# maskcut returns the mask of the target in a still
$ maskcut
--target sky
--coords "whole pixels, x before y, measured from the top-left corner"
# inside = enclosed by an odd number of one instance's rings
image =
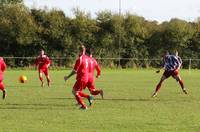
[[[188,21],[195,21],[199,16],[200,18],[200,0],[121,0],[121,11],[124,14],[128,12],[144,17],[148,20],[155,20],[159,22],[168,21],[172,18],[179,18]],[[95,17],[97,12],[104,10],[109,10],[113,12],[118,13],[119,11],[119,2],[120,0],[24,0],[25,5],[29,7],[30,8],[39,8],[44,9],[42,8],[47,7],[49,9],[55,8],[58,9],[63,10],[67,16],[73,17],[72,9],[78,7],[82,10],[91,13],[91,17]]]

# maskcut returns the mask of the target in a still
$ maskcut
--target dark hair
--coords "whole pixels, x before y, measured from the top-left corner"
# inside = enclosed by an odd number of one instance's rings
[[[165,55],[169,55],[169,51],[166,50],[164,53]]]
[[[86,48],[86,54],[89,55],[91,54],[91,49],[90,48]]]

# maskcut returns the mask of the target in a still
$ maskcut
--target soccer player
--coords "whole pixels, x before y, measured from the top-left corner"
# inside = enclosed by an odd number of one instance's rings
[[[44,73],[46,77],[48,84],[49,88],[50,87],[51,81],[49,74],[48,69],[51,63],[51,61],[47,55],[46,56],[43,49],[42,51],[41,49],[40,54],[37,58],[36,57],[35,64],[38,69],[39,74],[39,78],[41,82],[41,86],[44,87],[43,74]]]
[[[6,65],[3,58],[1,56],[0,59],[0,89],[3,93],[2,99],[3,98],[4,100],[6,96],[6,92],[5,87],[3,81],[3,74],[6,69]]]
[[[187,94],[186,87],[185,89],[184,84],[179,74],[179,71],[182,64],[182,60],[181,59],[178,55],[178,53],[176,50],[175,55],[171,55],[167,54],[163,57],[164,67],[165,70],[161,78],[159,83],[157,85],[155,91],[152,96],[152,97],[156,97],[158,92],[159,91],[164,80],[165,80],[171,76],[175,79],[176,79],[177,83],[178,81],[182,89],[182,91],[186,94]]]
[[[90,51],[90,55],[89,64],[88,69],[89,67],[88,80],[87,86],[89,90],[92,95],[96,95],[100,94],[103,100],[103,90],[101,89],[97,89],[95,88],[94,79],[95,81],[94,76],[94,70],[98,71],[97,72],[96,78],[99,78],[101,73],[101,71],[100,67],[97,62],[96,59],[95,60],[92,56],[92,52],[91,54],[92,51]]]
[[[86,55],[85,56],[84,50],[86,49],[82,46],[80,50],[81,50],[81,51],[78,58],[77,58],[76,62],[72,71],[68,76],[64,76],[64,80],[66,81],[72,76],[75,74],[76,74],[76,81],[73,87],[72,92],[75,97],[77,101],[81,106],[80,108],[84,110],[88,108],[87,107],[82,98],[87,98],[91,106],[93,102],[93,96],[83,93],[82,90],[86,87],[88,80],[88,62],[90,58]]]

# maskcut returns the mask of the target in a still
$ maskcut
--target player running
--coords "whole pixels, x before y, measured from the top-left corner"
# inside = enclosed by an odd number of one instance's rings
[[[100,94],[103,100],[103,90],[101,89],[96,89],[95,87],[94,80],[95,82],[94,75],[94,70],[98,71],[97,72],[96,78],[99,78],[101,73],[101,71],[100,67],[97,62],[96,59],[95,60],[92,56],[92,54],[90,50],[90,55],[89,64],[88,69],[89,67],[88,71],[89,69],[88,77],[88,81],[87,86],[89,90],[92,95],[96,95]]]
[[[186,94],[187,94],[186,87],[185,89],[184,84],[179,74],[179,70],[182,64],[182,60],[181,59],[178,55],[178,53],[176,50],[175,55],[171,55],[167,54],[163,57],[164,67],[165,70],[162,76],[160,81],[157,85],[155,91],[152,96],[152,97],[156,97],[158,92],[159,91],[164,80],[171,76],[175,79],[176,79],[177,83],[178,81],[182,89],[182,91]]]
[[[85,54],[85,49],[82,45],[81,50],[79,57],[76,61],[76,62],[72,71],[69,75],[64,77],[65,82],[66,81],[72,76],[75,74],[77,75],[76,77],[76,81],[73,87],[72,92],[75,97],[77,101],[81,106],[80,108],[84,110],[88,108],[87,107],[82,98],[87,98],[91,106],[93,102],[93,96],[83,93],[82,90],[86,87],[88,80],[88,63],[90,62],[88,62],[90,58],[86,55]]]
[[[46,77],[48,84],[49,88],[51,83],[51,82],[49,74],[48,69],[51,63],[51,61],[48,56],[44,54],[44,50],[42,50],[41,49],[40,54],[37,58],[36,57],[35,64],[38,69],[39,74],[39,78],[41,82],[41,87],[44,87],[43,74],[44,73]]]
[[[6,97],[6,92],[5,87],[3,81],[3,74],[6,69],[6,65],[3,58],[1,56],[0,59],[0,89],[3,93],[3,94],[2,98],[5,99]]]

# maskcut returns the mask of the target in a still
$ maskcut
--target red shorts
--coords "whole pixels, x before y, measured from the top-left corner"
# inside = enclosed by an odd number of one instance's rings
[[[42,68],[44,69],[39,69],[39,73],[44,73],[47,77],[49,75],[48,70],[47,68]]]
[[[89,91],[94,91],[95,90],[94,79],[93,80],[89,80],[86,87],[88,87]]]
[[[76,92],[77,91],[81,91],[86,87],[87,83],[87,82],[79,80],[77,80],[74,85],[73,87],[73,91]]]
[[[166,71],[162,74],[167,78],[171,76],[173,76],[173,77],[178,75],[179,73],[179,71],[177,70],[172,71],[168,71],[164,70]]]

